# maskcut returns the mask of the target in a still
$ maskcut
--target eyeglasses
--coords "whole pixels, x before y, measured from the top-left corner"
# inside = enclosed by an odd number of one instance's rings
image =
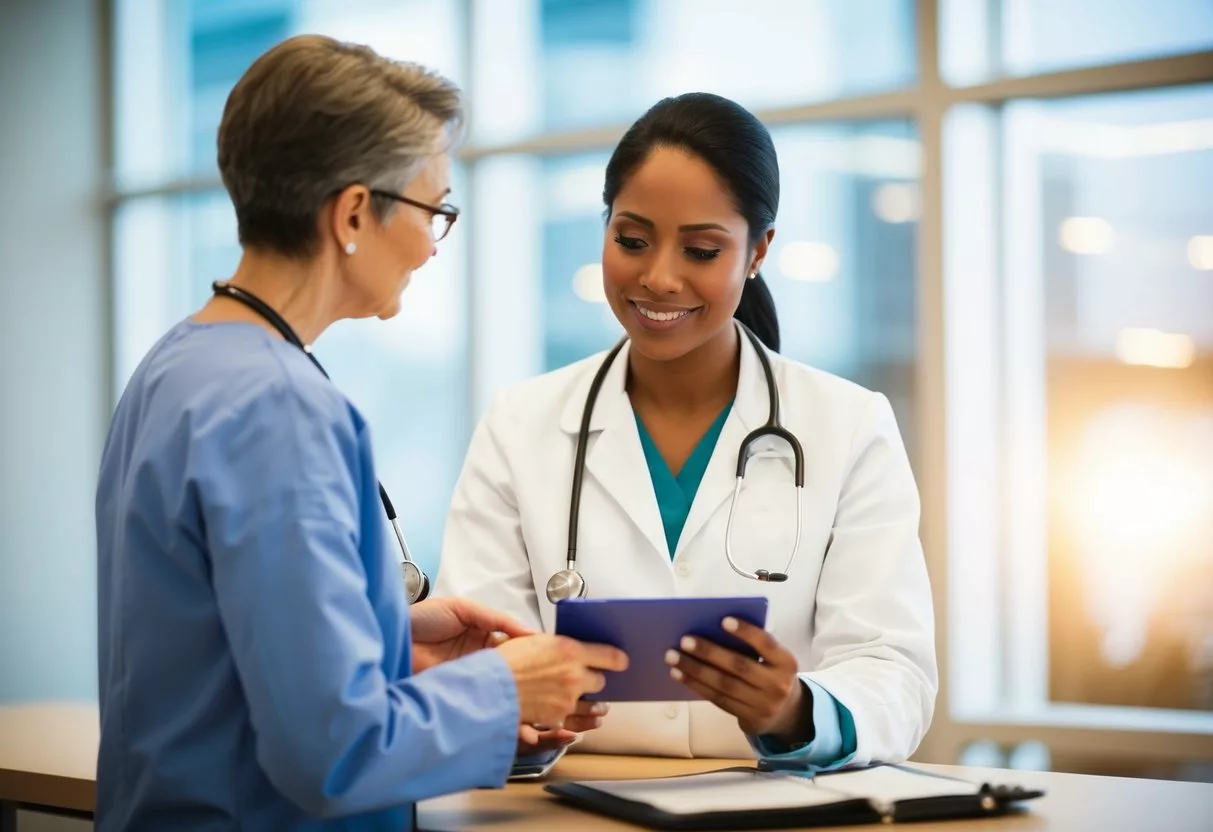
[[[371,190],[372,194],[397,201],[426,211],[431,215],[433,225],[432,229],[435,242],[442,240],[448,234],[459,215],[459,209],[451,205],[447,204],[436,206],[421,202],[389,191],[379,190]]]

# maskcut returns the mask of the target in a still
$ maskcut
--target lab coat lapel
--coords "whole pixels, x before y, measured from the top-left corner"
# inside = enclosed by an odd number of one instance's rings
[[[742,442],[751,431],[765,424],[768,415],[769,403],[764,372],[759,358],[748,338],[739,331],[741,343],[741,358],[737,392],[733,407],[725,422],[694,499],[677,546],[676,557],[685,550],[718,510],[726,510],[735,486],[738,455]],[[719,545],[723,552],[723,538]]]
[[[632,408],[625,389],[628,348],[626,344],[615,359],[604,381],[591,417],[585,475],[587,484],[593,478],[668,563],[668,551],[663,524]],[[594,362],[586,373],[584,382],[566,405],[561,424],[575,441],[590,381],[600,365]],[[587,491],[583,484],[582,513],[594,510],[587,502]]]

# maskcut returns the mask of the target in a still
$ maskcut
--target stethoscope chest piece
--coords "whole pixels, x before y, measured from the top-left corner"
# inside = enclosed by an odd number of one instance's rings
[[[546,587],[546,594],[549,601],[554,604],[564,600],[583,598],[586,594],[586,583],[578,571],[574,569],[566,569],[557,572],[550,577]]]
[[[417,565],[411,561],[402,561],[403,576],[408,602],[412,604],[426,599],[430,590],[430,586],[428,578]]]

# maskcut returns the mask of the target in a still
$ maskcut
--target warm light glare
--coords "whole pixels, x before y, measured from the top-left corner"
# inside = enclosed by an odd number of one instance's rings
[[[1105,220],[1097,217],[1071,217],[1064,220],[1060,225],[1059,240],[1062,248],[1072,253],[1090,255],[1104,253],[1112,246],[1113,232],[1111,225]]]
[[[1204,271],[1213,271],[1213,235],[1196,235],[1189,240],[1187,251],[1189,261],[1193,268]]]
[[[919,210],[917,189],[910,185],[898,183],[890,183],[878,187],[873,195],[873,211],[878,218],[887,223],[897,224],[918,220]]]
[[[1188,414],[1154,406],[1125,403],[1111,407],[1091,419],[1078,446],[1068,484],[1059,492],[1073,523],[1073,538],[1078,546],[1085,604],[1091,619],[1100,627],[1103,659],[1113,666],[1125,666],[1136,660],[1146,647],[1151,621],[1182,630],[1185,622],[1168,613],[1169,591],[1187,576],[1200,581],[1205,548],[1199,541],[1208,539],[1213,501],[1213,413],[1207,410]]]
[[[579,268],[575,273],[572,279],[572,288],[577,297],[586,303],[605,303],[606,299],[603,283],[603,271],[600,263],[589,263]]]
[[[1091,540],[1103,540],[1110,547],[1115,543],[1116,550],[1139,545],[1142,552],[1157,550],[1160,542],[1182,528],[1189,528],[1206,501],[1202,482],[1208,477],[1183,458],[1148,447],[1148,442],[1119,449],[1107,447],[1104,459],[1095,463],[1085,472],[1087,484],[1078,496],[1080,525]]]
[[[1125,364],[1179,369],[1188,367],[1193,363],[1196,353],[1196,346],[1192,336],[1182,333],[1169,333],[1147,328],[1125,328],[1118,333],[1116,341],[1116,354],[1119,360]]]
[[[797,281],[819,282],[831,280],[836,276],[839,264],[838,255],[832,246],[820,242],[794,241],[784,246],[779,255],[779,267],[784,276]]]

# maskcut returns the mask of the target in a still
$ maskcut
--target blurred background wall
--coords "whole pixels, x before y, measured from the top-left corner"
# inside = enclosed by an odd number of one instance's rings
[[[495,389],[608,347],[620,332],[601,295],[602,177],[607,154],[626,126],[661,96],[701,88],[737,98],[771,125],[781,158],[783,199],[768,277],[779,307],[786,354],[885,392],[893,402],[924,496],[923,535],[936,594],[944,694],[918,759],[1213,780],[1213,4],[1205,0],[68,0],[0,1],[0,396],[0,703],[96,700],[92,488],[108,414],[138,359],[162,331],[205,301],[211,280],[228,276],[238,259],[234,217],[215,170],[215,131],[227,92],[257,54],[294,32],[323,32],[439,68],[468,90],[472,116],[451,199],[465,211],[438,255],[413,282],[397,320],[337,325],[316,352],[373,425],[378,461],[419,560],[436,570],[444,513],[470,432]]]

